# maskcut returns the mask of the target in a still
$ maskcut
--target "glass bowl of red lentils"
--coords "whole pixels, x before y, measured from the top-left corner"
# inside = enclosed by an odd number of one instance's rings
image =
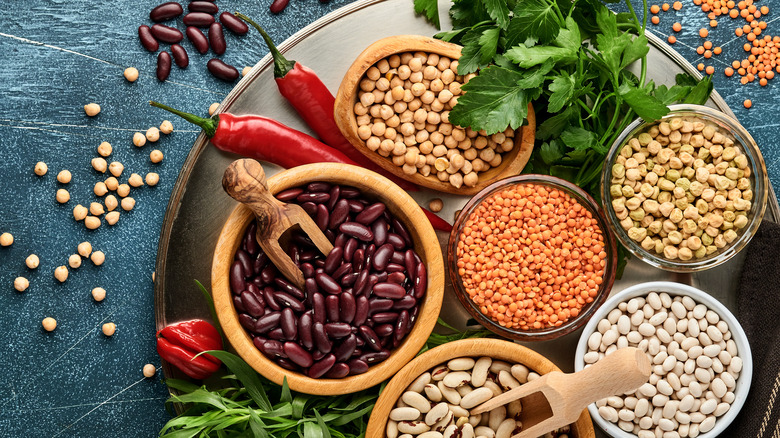
[[[717,110],[705,106],[685,104],[671,105],[669,114],[654,122],[647,122],[640,118],[628,126],[615,141],[607,155],[601,178],[601,194],[608,219],[617,238],[634,256],[655,267],[673,272],[695,272],[712,268],[728,261],[747,245],[759,227],[766,208],[769,186],[765,162],[755,140],[735,119]]]
[[[616,243],[602,209],[586,192],[573,184],[555,177],[543,175],[522,175],[501,180],[483,189],[466,204],[456,220],[448,244],[448,270],[457,298],[475,320],[496,334],[519,341],[537,341],[554,339],[572,332],[583,326],[597,309],[605,302],[613,285],[617,268]]]

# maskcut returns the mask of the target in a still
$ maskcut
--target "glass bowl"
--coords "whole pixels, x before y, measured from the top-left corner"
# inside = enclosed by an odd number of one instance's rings
[[[756,143],[747,131],[733,118],[719,111],[700,105],[681,104],[669,106],[671,112],[659,121],[649,123],[640,118],[634,121],[624,130],[613,144],[606,158],[601,178],[601,194],[609,223],[618,240],[636,257],[651,265],[664,270],[678,272],[694,272],[709,269],[727,261],[745,247],[757,230],[764,215],[768,193],[768,180],[765,162]],[[688,118],[696,117],[713,124],[733,140],[735,145],[748,158],[748,167],[751,171],[750,179],[753,192],[753,197],[748,215],[748,224],[737,232],[737,238],[716,251],[701,258],[695,258],[685,261],[679,259],[671,260],[656,254],[654,250],[647,251],[636,241],[630,238],[627,231],[620,225],[620,221],[613,208],[610,186],[612,182],[612,167],[616,162],[624,145],[631,139],[663,121],[679,117]]]
[[[551,340],[572,332],[583,326],[598,308],[607,298],[615,280],[617,264],[616,243],[602,209],[588,194],[578,187],[564,180],[555,177],[543,175],[522,175],[497,181],[481,191],[470,200],[458,215],[449,239],[447,254],[447,267],[457,298],[475,320],[496,334],[519,341],[536,341]],[[566,321],[553,326],[548,326],[536,329],[520,329],[505,327],[495,320],[482,313],[478,305],[471,299],[464,286],[457,264],[457,248],[468,219],[485,200],[496,193],[511,187],[525,184],[531,184],[556,189],[570,196],[589,212],[600,229],[604,239],[603,248],[606,253],[604,271],[601,284],[593,301],[584,305],[576,316],[571,317]]]

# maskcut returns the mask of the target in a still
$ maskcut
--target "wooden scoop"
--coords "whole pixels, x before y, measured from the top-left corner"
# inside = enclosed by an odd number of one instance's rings
[[[280,245],[279,240],[286,231],[296,225],[308,236],[319,250],[327,256],[334,247],[313,220],[300,206],[293,204],[286,204],[276,199],[267,189],[264,170],[259,162],[249,159],[239,159],[230,164],[225,171],[222,182],[224,190],[233,198],[249,207],[255,214],[258,224],[256,237],[260,246],[283,276],[300,288],[304,289],[304,279],[303,274]]]
[[[647,354],[636,348],[623,348],[617,350],[584,370],[570,374],[551,372],[535,380],[501,394],[470,410],[471,415],[486,412],[515,400],[521,400],[522,406],[520,417],[522,424],[522,431],[511,438],[536,438],[556,429],[576,421],[582,410],[592,403],[609,396],[618,395],[635,390],[648,381],[651,371],[651,365]]]

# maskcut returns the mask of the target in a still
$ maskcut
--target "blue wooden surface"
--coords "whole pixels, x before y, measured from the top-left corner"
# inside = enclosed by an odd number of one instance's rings
[[[159,376],[145,380],[140,372],[145,363],[161,364],[154,345],[152,274],[160,226],[173,182],[198,132],[180,121],[148,107],[147,100],[155,99],[204,115],[209,105],[222,99],[233,85],[213,79],[204,68],[209,57],[190,50],[191,66],[184,71],[174,67],[168,82],[160,83],[154,78],[155,58],[138,44],[136,29],[139,24],[149,24],[148,12],[159,0],[112,1],[100,0],[5,0],[0,7],[0,96],[0,182],[0,232],[11,232],[16,240],[11,248],[0,248],[0,330],[6,341],[0,356],[0,436],[106,436],[153,437],[170,417],[163,405],[168,393]],[[780,185],[780,146],[776,140],[778,88],[774,81],[762,89],[757,82],[743,87],[736,77],[725,78],[721,71],[734,58],[742,59],[744,38],[734,38],[735,19],[724,18],[710,36],[725,52],[710,62],[717,68],[716,88],[760,144],[774,187]],[[78,203],[86,205],[97,199],[91,191],[95,181],[106,179],[89,166],[99,142],[109,141],[115,149],[111,158],[126,165],[121,182],[131,173],[158,172],[162,178],[158,187],[134,189],[131,195],[138,201],[135,210],[122,214],[118,225],[89,231],[73,220],[71,210]],[[293,0],[285,13],[274,17],[267,10],[267,1],[217,0],[222,11],[239,9],[260,21],[278,43],[320,16],[349,2],[338,0],[325,5],[313,0]],[[697,31],[710,20],[687,0],[682,11],[662,14],[661,25],[649,27],[665,38],[676,20],[684,24],[675,48],[694,64],[701,61],[694,48],[703,42]],[[108,256],[105,264],[97,268],[87,261],[61,285],[53,278],[54,267],[65,264],[79,242],[87,240]],[[222,59],[241,68],[257,61],[267,53],[256,35],[237,37],[227,32],[228,50]],[[139,149],[131,144],[132,133],[158,125],[164,119],[171,119],[177,131]],[[142,73],[138,82],[130,84],[121,76],[125,66],[136,66]],[[46,315],[56,318],[60,324],[54,333],[43,332],[40,322]],[[104,110],[95,118],[86,117],[81,106],[97,101]],[[55,191],[61,187],[68,188],[72,200],[63,206],[54,202]],[[89,291],[98,285],[109,291],[105,302],[94,303]],[[11,286],[18,275],[30,279],[30,289],[20,294]],[[24,260],[31,252],[39,255],[42,264],[34,272],[25,267]],[[56,182],[56,173],[63,169],[71,170],[74,180],[66,186]],[[117,334],[107,339],[100,331],[101,324],[110,321],[117,324]],[[31,171],[36,161],[46,161],[50,173],[40,178]],[[150,150],[161,149],[166,159],[156,166],[148,160]],[[777,14],[770,10],[767,33],[775,32]],[[747,110],[741,106],[744,98],[752,98],[754,108]],[[780,2],[766,2],[771,9]],[[399,0],[399,7],[412,6]]]

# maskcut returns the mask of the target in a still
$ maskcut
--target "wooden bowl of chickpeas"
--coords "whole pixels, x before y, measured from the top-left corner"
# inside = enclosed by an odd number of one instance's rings
[[[457,76],[457,68],[462,46],[422,36],[406,35],[386,38],[373,43],[360,54],[346,73],[337,93],[335,105],[335,120],[343,135],[364,155],[389,172],[417,185],[452,194],[473,195],[493,182],[520,173],[530,158],[535,138],[535,112],[529,103],[527,124],[516,130],[510,128],[492,135],[453,125],[449,121],[449,112],[462,94],[461,86],[475,75]]]

